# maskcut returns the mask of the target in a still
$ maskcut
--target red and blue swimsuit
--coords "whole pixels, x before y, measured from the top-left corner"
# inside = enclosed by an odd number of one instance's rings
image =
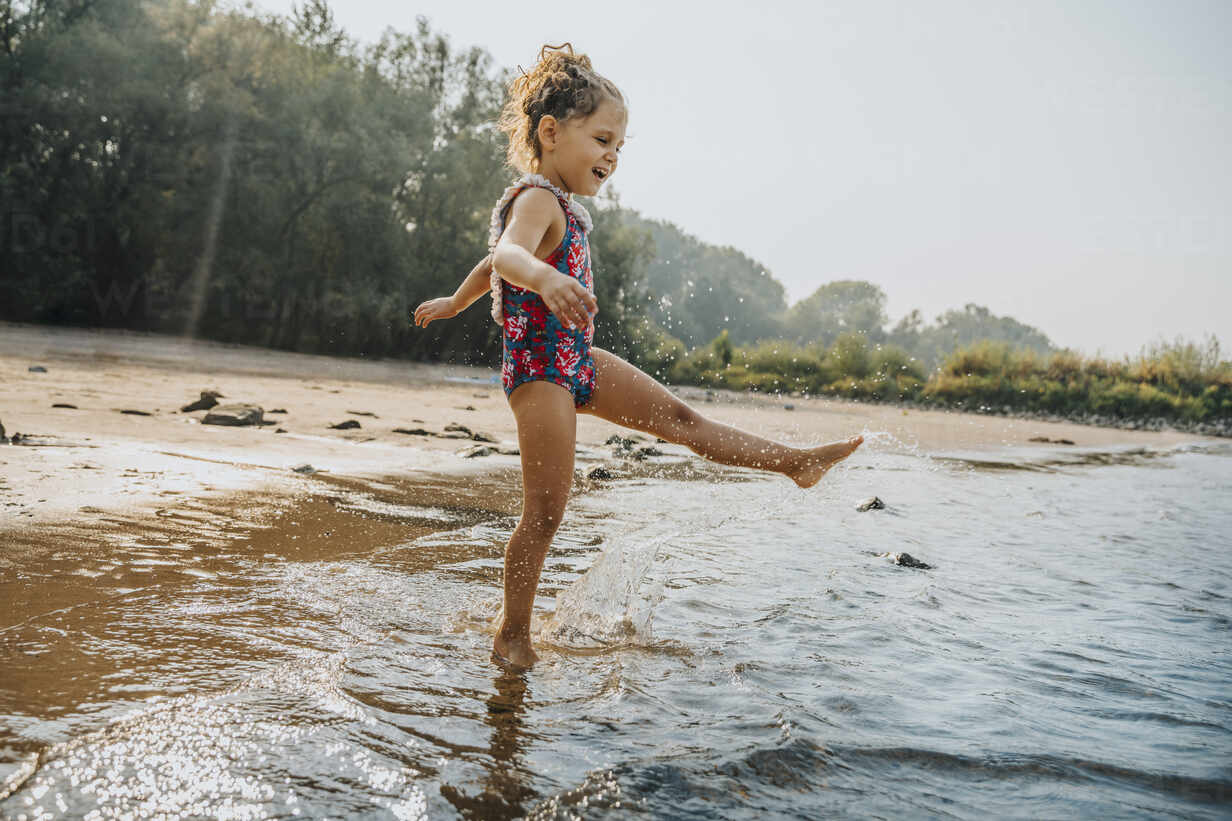
[[[502,385],[507,398],[521,383],[539,380],[555,383],[571,391],[577,409],[589,403],[595,387],[595,373],[591,347],[594,329],[593,320],[585,329],[569,329],[553,314],[538,294],[503,280],[494,271],[491,275],[494,319],[503,325]],[[576,279],[593,294],[593,283],[587,234],[591,220],[584,209],[541,176],[528,174],[507,190],[493,211],[490,247],[495,247],[515,198],[528,187],[543,187],[555,193],[566,215],[566,230],[560,244],[543,262]]]

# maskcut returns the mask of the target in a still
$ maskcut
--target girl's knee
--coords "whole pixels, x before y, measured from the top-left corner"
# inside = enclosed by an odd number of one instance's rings
[[[671,420],[674,426],[681,429],[689,429],[695,427],[701,420],[701,414],[687,404],[678,400],[671,407]]]
[[[524,495],[521,521],[524,526],[542,535],[550,536],[554,534],[563,520],[568,494],[567,490],[563,493],[544,493]]]
[[[555,535],[563,519],[563,507],[559,510],[553,509],[524,509],[520,520],[519,527],[527,529],[539,536],[549,538]]]

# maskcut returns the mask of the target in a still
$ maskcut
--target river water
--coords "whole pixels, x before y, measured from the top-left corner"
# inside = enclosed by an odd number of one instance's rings
[[[0,633],[5,673],[0,703],[0,814],[7,818],[266,817],[469,818],[1167,817],[1212,818],[1232,816],[1232,448],[1218,444],[1162,450],[1011,450],[926,455],[874,434],[858,455],[808,492],[779,477],[670,456],[600,485],[580,484],[546,564],[537,609],[541,664],[525,676],[503,673],[489,661],[492,621],[499,610],[502,548],[516,521],[516,461],[463,482],[339,489],[327,498],[250,500],[244,527],[223,516],[170,511],[193,527],[135,534],[130,524],[88,549],[67,542],[32,565],[4,571],[9,616]],[[875,493],[887,508],[858,513],[855,503]],[[932,569],[901,566],[892,557],[905,551]]]

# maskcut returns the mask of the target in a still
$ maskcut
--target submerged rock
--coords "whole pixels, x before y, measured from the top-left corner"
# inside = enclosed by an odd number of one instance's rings
[[[345,430],[362,428],[359,422],[353,419],[349,419],[342,422],[329,426],[330,429]]]
[[[2,423],[0,423],[0,444],[7,444],[9,440],[8,439],[5,434],[5,429]]]
[[[471,429],[464,425],[457,423],[449,423],[442,429],[446,432],[457,432],[465,434],[468,438],[472,436],[472,433]]]
[[[352,415],[369,417],[374,418],[379,418],[375,413],[368,411],[345,410],[345,412]]]
[[[202,424],[209,424],[231,426],[239,426],[260,425],[263,419],[263,411],[259,406],[244,404],[234,404],[214,408],[202,419]]]
[[[315,467],[308,463],[302,463],[291,468],[291,470],[297,473],[309,475],[313,474],[318,471]]]
[[[393,433],[405,434],[408,435],[431,436],[436,435],[431,432],[422,428],[418,428],[408,429],[399,427],[392,430]]]
[[[74,409],[78,409],[76,405],[71,404],[67,403],[53,403],[52,408]]]
[[[617,434],[613,434],[603,443],[610,445],[615,444],[627,450],[631,450],[637,443],[650,442],[650,438],[634,433],[624,436]],[[662,440],[656,439],[656,441],[664,441]]]
[[[905,552],[897,553],[887,554],[893,563],[900,566],[924,570],[933,569],[933,566],[917,559]]]
[[[149,412],[133,409],[123,409],[118,412],[125,414],[130,415],[145,416],[149,416],[153,415]]]
[[[479,442],[496,443],[498,440],[491,435],[480,432],[473,432],[470,438]]]
[[[887,506],[879,497],[873,496],[857,504],[856,510],[860,512],[865,512],[871,510],[878,510],[883,509]]]
[[[615,478],[615,473],[605,465],[595,465],[588,470],[585,474],[586,478],[592,480],[609,480]]]
[[[33,373],[47,373],[47,369],[43,366],[39,365],[28,366],[28,372]]]
[[[457,451],[458,455],[464,458],[471,458],[487,456],[497,452],[496,449],[487,445],[477,444]]]

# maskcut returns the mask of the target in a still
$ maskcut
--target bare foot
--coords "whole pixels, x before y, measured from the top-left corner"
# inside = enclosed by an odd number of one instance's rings
[[[498,632],[494,640],[493,649],[493,659],[499,664],[517,670],[529,669],[540,659],[535,653],[529,638],[521,639],[513,639],[507,638]]]
[[[794,468],[786,474],[802,488],[809,488],[816,484],[830,468],[851,454],[863,441],[863,436],[857,436],[847,440],[826,444],[803,452],[800,460]]]

